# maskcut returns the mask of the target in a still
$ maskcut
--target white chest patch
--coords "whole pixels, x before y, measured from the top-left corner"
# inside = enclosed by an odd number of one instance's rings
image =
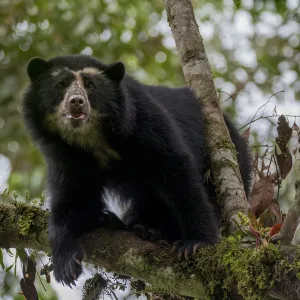
[[[107,210],[108,210],[112,212],[118,216],[122,221],[126,223],[126,215],[129,211],[131,207],[131,200],[126,200],[124,201],[119,194],[114,191],[106,189],[103,196],[103,200],[105,204]]]

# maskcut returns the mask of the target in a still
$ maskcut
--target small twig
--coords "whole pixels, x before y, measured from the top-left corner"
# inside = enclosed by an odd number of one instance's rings
[[[220,103],[224,103],[231,99],[234,101],[234,98],[238,95],[240,94],[238,93],[232,94],[232,95],[223,91],[219,90],[218,91],[219,93],[223,93],[227,95],[228,97],[228,98],[220,102]],[[220,99],[220,96],[219,97]]]
[[[270,145],[266,144],[267,145],[261,145],[251,146],[251,148],[264,148],[262,147],[273,148],[274,146],[275,145]]]
[[[253,117],[251,121],[244,125],[240,128],[238,129],[241,130],[251,124],[261,119],[267,119],[275,117],[278,118],[278,115],[272,115],[268,116],[262,116],[255,119]],[[286,117],[290,117],[299,118],[300,116],[292,115],[283,115]],[[270,121],[269,119],[268,121]]]
[[[270,99],[274,96],[275,96],[280,93],[284,92],[285,91],[280,91],[276,93],[275,93],[270,96],[265,104],[266,105],[261,106],[264,107],[263,111],[261,115],[262,117],[265,111],[265,109],[267,105],[270,101]],[[276,110],[276,105],[275,108]]]
[[[267,174],[265,175],[269,176],[270,174],[270,168],[273,161],[273,157],[272,155],[267,169]]]
[[[114,300],[118,300],[117,296],[116,295],[112,289],[110,291],[114,297],[116,299]]]
[[[241,128],[240,129],[240,130],[250,124],[251,124],[257,120],[261,119],[262,118],[266,118],[264,117],[263,116],[264,112],[267,105],[270,101],[271,98],[279,93],[283,92],[284,91],[279,91],[281,92],[278,92],[270,96],[266,102],[258,108],[253,117],[251,121],[247,124]],[[262,113],[260,117],[256,119],[255,118],[258,113],[262,107],[263,108],[264,108]]]
[[[38,272],[36,272],[37,275],[42,286],[45,292],[46,290],[47,292],[47,290],[44,285],[40,276]]]
[[[251,225],[249,228],[252,233],[253,233],[256,238],[256,248],[258,248],[259,244],[260,237],[258,232],[256,230],[255,231]]]
[[[280,178],[278,165],[277,161],[274,156],[273,154],[272,157],[274,157],[275,166],[276,168],[277,184],[278,188],[277,189],[277,203],[279,200],[279,195],[281,186],[280,183]]]
[[[294,238],[295,232],[299,223],[300,219],[300,180],[297,180],[295,184],[296,193],[294,201],[289,209],[287,214],[283,222],[280,233],[277,237],[274,238],[274,242],[280,240],[282,244],[287,245],[291,244]]]

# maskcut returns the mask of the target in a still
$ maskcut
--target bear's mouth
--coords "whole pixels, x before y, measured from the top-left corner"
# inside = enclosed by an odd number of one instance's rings
[[[69,119],[71,119],[82,120],[86,118],[86,114],[82,112],[73,112],[68,114],[65,116]]]

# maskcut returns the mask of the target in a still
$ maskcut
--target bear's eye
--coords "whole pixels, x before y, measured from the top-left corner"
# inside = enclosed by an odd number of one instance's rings
[[[57,86],[59,89],[65,88],[66,84],[64,81],[62,81],[58,83]]]
[[[89,90],[93,90],[95,87],[95,85],[91,82],[89,82],[87,83],[87,87]]]

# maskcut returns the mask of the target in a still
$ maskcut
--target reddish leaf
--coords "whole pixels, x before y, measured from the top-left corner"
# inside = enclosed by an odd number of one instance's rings
[[[258,247],[260,238],[260,232],[257,231],[252,228],[252,226],[249,226],[249,228],[253,235],[255,236],[256,240],[256,248]]]
[[[290,139],[292,134],[292,128],[290,128],[288,123],[286,119],[282,114],[278,119],[278,124],[277,129],[278,133],[278,137],[282,142],[282,143],[280,142],[278,143],[281,148],[281,145],[282,145],[285,147],[287,143]],[[283,148],[282,151],[283,152],[284,152]]]
[[[273,179],[272,175],[267,177],[263,177],[258,181],[254,184],[253,189],[251,195],[251,209],[257,218],[258,217],[259,217],[269,206],[273,198],[274,190]]]
[[[274,200],[270,203],[269,208],[270,212],[275,216],[276,216],[276,223],[281,223],[282,221],[282,217],[279,204],[277,200]]]
[[[251,209],[249,209],[248,212],[248,217],[250,221],[251,226],[255,229],[259,229],[257,228],[258,226],[257,220],[255,215]]]
[[[49,272],[46,272],[46,281],[47,283],[51,283],[51,279],[50,274]]]
[[[293,130],[298,131],[299,131],[299,127],[298,126],[295,122],[295,120],[292,127]]]
[[[267,227],[271,227],[275,225],[276,223],[276,218],[273,214],[269,209],[267,209],[260,215],[259,220],[260,227],[264,227],[263,228]]]
[[[250,127],[247,129],[246,129],[242,135],[242,136],[246,142],[247,144],[249,141],[250,131]]]
[[[299,160],[300,158],[300,144],[298,141],[298,143],[295,148],[294,148],[292,152],[294,156],[295,160]]]
[[[35,286],[33,282],[30,278],[22,278],[20,281],[20,285],[23,293],[26,299],[27,300],[39,300],[37,292]]]
[[[293,155],[296,156],[297,152],[297,148],[296,147],[293,151]]]
[[[269,232],[269,235],[272,236],[273,236],[279,233],[282,225],[283,224],[279,223],[277,224],[272,227],[271,228]]]
[[[291,137],[293,129],[289,127],[288,123],[286,119],[283,115],[281,115],[278,120],[278,125],[277,129],[278,133],[278,137],[275,139],[276,143],[275,148],[275,152],[278,165],[280,170],[280,174],[283,179],[287,176],[290,171],[292,167],[292,163],[293,163],[291,154],[287,146],[287,144]],[[297,126],[295,123],[293,124]]]
[[[29,258],[28,258],[24,261],[22,269],[24,279],[25,278],[30,278],[32,281],[33,282],[35,281],[36,269],[36,262]]]
[[[292,167],[293,163],[292,155],[291,154],[288,148],[285,149],[285,152],[280,153],[282,154],[277,153],[279,152],[276,146],[275,148],[275,152],[278,166],[280,171],[280,175],[282,178],[283,180],[288,175]]]

